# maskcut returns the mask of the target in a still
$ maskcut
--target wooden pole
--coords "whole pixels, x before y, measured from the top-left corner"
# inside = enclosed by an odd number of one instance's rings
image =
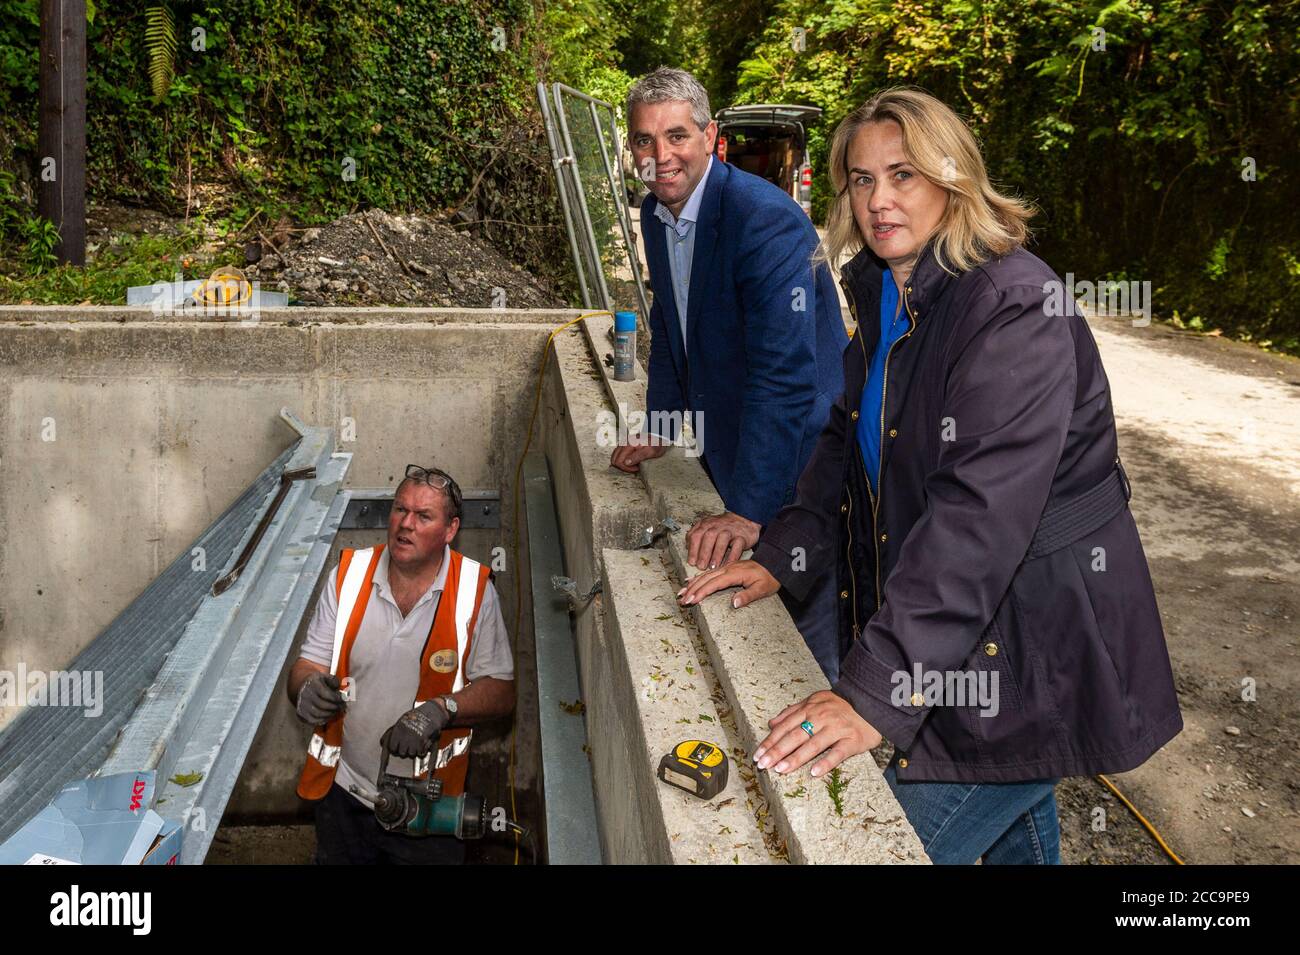
[[[60,262],[84,267],[86,238],[85,164],[86,78],[86,0],[41,0],[41,27],[39,77],[38,184],[38,213],[53,222],[62,237],[55,251]]]

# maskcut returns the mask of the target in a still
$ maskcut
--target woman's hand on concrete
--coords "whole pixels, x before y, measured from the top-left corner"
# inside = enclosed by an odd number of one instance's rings
[[[736,561],[745,550],[753,548],[757,543],[762,529],[760,525],[738,514],[728,512],[704,517],[692,526],[687,535],[687,541],[689,549],[688,563],[699,569],[715,569]]]
[[[764,567],[751,559],[736,562],[715,570],[707,571],[692,578],[677,594],[679,601],[683,606],[689,606],[720,590],[739,586],[744,589],[733,597],[732,605],[737,608],[776,593],[781,585]]]
[[[778,773],[789,773],[820,756],[810,772],[815,777],[823,775],[848,758],[872,749],[882,741],[882,735],[858,714],[846,700],[829,690],[821,690],[788,707],[769,722],[771,731],[754,753],[755,762],[759,769],[771,768]],[[811,735],[801,726],[807,720],[814,730]]]

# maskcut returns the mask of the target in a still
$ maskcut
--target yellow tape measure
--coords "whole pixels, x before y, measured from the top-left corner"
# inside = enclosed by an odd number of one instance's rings
[[[658,779],[706,800],[711,799],[726,786],[728,777],[728,759],[721,748],[707,741],[695,740],[685,740],[674,747],[673,751],[662,757],[658,770]]]

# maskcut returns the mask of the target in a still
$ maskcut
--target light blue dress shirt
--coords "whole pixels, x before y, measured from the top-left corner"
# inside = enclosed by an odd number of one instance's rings
[[[656,203],[655,216],[664,223],[668,252],[670,271],[684,350],[687,344],[687,311],[691,269],[695,240],[695,225],[709,175],[714,160],[711,155],[705,172],[689,197],[679,216],[675,218],[664,204]]]

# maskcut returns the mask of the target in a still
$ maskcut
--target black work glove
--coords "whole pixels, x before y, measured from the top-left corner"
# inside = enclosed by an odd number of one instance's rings
[[[389,753],[404,758],[416,758],[426,754],[434,741],[451,720],[444,708],[437,701],[429,701],[405,713],[385,734]]]
[[[297,701],[296,710],[300,719],[312,725],[318,725],[327,721],[346,709],[346,701],[340,690],[340,680],[336,675],[318,672],[308,678],[301,688]]]

